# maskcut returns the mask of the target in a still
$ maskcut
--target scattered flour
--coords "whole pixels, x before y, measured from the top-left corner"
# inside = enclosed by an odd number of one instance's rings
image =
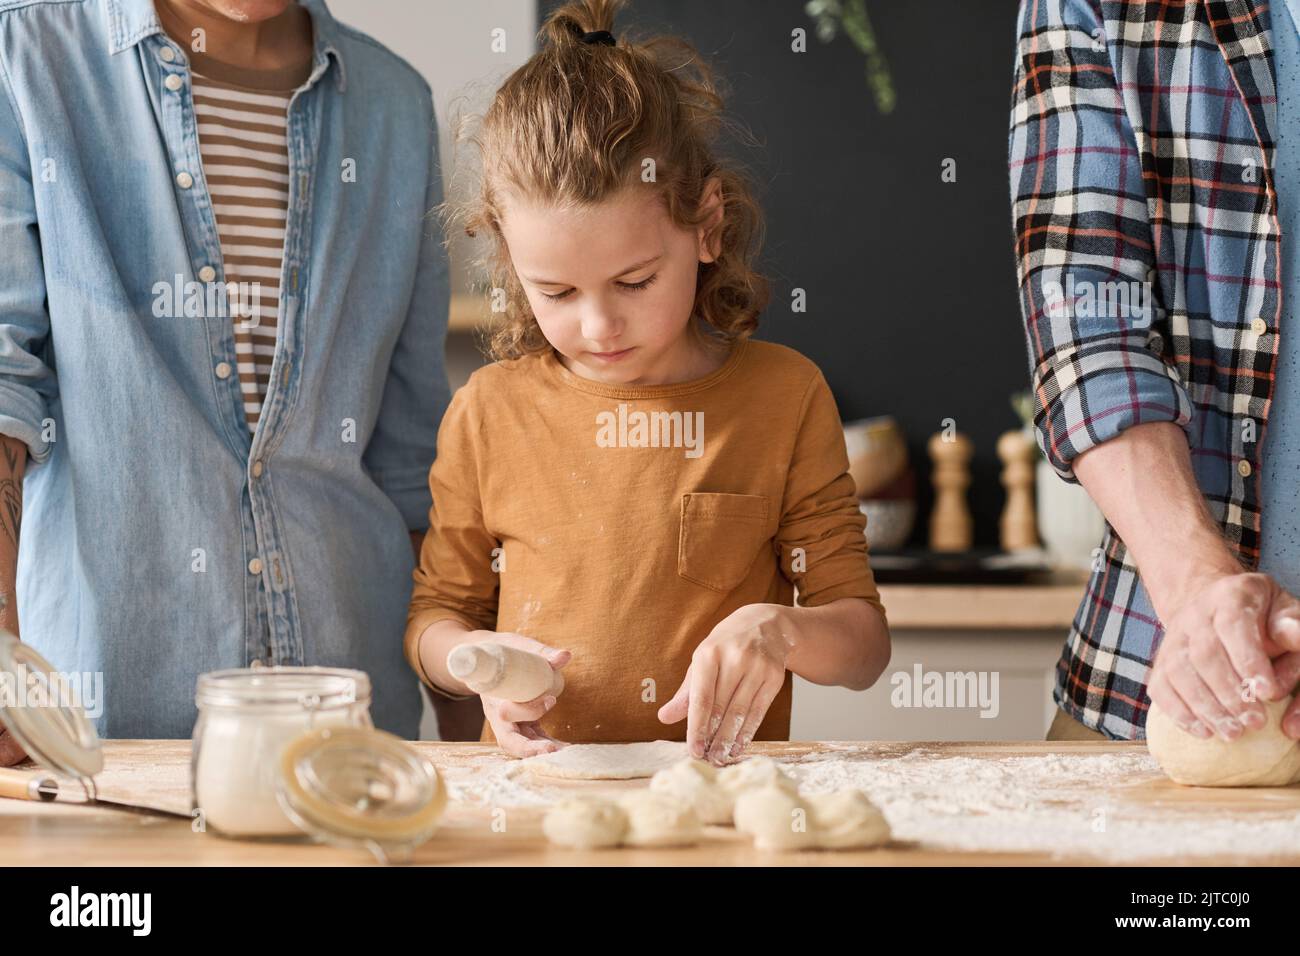
[[[1153,759],[1145,753],[976,757],[948,756],[925,748],[890,754],[836,743],[828,752],[779,759],[798,779],[802,789],[813,794],[851,786],[863,790],[886,815],[896,842],[938,850],[1045,853],[1053,857],[1084,856],[1116,861],[1165,860],[1213,855],[1255,860],[1293,851],[1300,842],[1300,814],[1293,810],[1270,811],[1256,807],[1233,814],[1164,803],[1156,805],[1126,792],[1160,772]],[[515,759],[488,757],[477,761],[473,767],[448,767],[442,771],[451,799],[475,806],[543,807],[574,792],[537,783]]]
[[[477,760],[473,767],[452,766],[440,767],[439,771],[451,800],[475,806],[496,807],[542,807],[560,799],[564,794],[552,787],[531,785],[527,782],[529,775],[519,759],[486,757]]]
[[[1260,857],[1292,852],[1300,842],[1300,812],[1251,810],[1248,815],[1145,803],[1124,792],[1160,773],[1155,761],[1146,753],[1083,755],[1006,756],[986,758],[944,756],[932,751],[915,750],[900,756],[812,754],[786,761],[806,792],[823,792],[845,787],[861,788],[883,811],[897,841],[913,842],[929,848],[990,852],[1040,852],[1055,856],[1090,856],[1116,861],[1214,855]]]

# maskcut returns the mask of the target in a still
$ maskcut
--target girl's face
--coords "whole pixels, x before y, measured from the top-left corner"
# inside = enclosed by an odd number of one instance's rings
[[[561,354],[564,365],[576,374],[611,385],[651,385],[690,380],[710,372],[713,361],[687,333],[695,298],[698,262],[712,262],[717,252],[706,248],[704,235],[722,216],[719,184],[710,182],[704,205],[712,214],[699,229],[682,229],[672,222],[654,188],[631,188],[598,205],[568,211],[511,201],[500,225],[514,267],[545,338]]]

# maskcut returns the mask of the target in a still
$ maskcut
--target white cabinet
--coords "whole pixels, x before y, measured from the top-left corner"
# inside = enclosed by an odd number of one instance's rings
[[[892,659],[876,686],[861,692],[813,684],[795,677],[791,730],[792,740],[1006,741],[1043,739],[1056,709],[1051,697],[1055,671],[1075,609],[1083,593],[1082,583],[1072,579],[1046,586],[881,586],[882,596],[890,619],[893,642]]]

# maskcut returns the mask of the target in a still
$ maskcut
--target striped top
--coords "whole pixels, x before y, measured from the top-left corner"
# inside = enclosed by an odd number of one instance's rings
[[[255,91],[193,71],[192,88],[201,157],[219,233],[230,314],[234,323],[236,359],[248,429],[255,430],[267,391],[276,344],[281,271],[289,186],[286,116],[292,91]]]

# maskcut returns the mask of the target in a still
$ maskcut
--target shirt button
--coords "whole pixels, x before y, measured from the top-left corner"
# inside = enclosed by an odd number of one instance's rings
[[[1252,322],[1251,328],[1255,335],[1264,335],[1268,330],[1268,326],[1266,321],[1261,317],[1257,317]]]
[[[193,177],[187,172],[183,171],[176,176],[176,183],[183,189],[189,189],[193,184]]]
[[[198,275],[199,279],[204,282],[212,282],[216,276],[216,270],[209,265],[200,268]]]
[[[1238,463],[1237,470],[1242,477],[1249,477],[1252,473],[1252,467],[1250,462],[1245,459],[1241,459]]]
[[[172,73],[168,75],[164,81],[164,86],[170,91],[178,91],[183,85],[183,80],[180,75]]]
[[[261,476],[263,472],[263,464],[261,460],[257,460],[252,467],[252,474],[255,478]]]
[[[175,59],[175,51],[169,46],[163,46],[159,53],[160,58],[165,62],[172,63]]]
[[[220,362],[215,368],[215,373],[218,378],[223,380],[229,377],[231,373],[231,366],[225,362]]]
[[[248,565],[248,570],[250,574],[257,575],[261,573],[263,566],[261,560],[257,558],[253,558]]]

